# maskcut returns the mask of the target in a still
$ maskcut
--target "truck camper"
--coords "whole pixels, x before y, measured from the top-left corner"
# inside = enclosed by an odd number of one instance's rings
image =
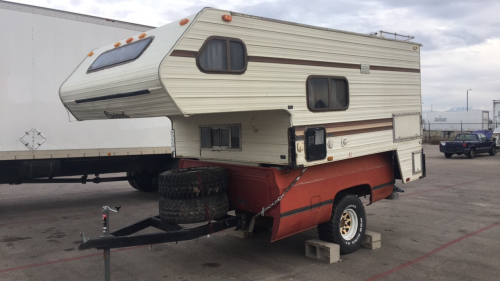
[[[158,219],[166,225],[225,220],[229,209],[248,216],[245,222],[254,228],[258,214],[272,221],[272,242],[319,225],[319,238],[340,244],[341,253],[346,254],[355,251],[361,244],[366,228],[366,215],[359,197],[368,196],[370,204],[393,195],[396,182],[408,183],[425,177],[425,158],[422,150],[420,44],[270,19],[210,8],[205,8],[195,15],[90,51],[77,68],[60,87],[60,96],[64,105],[78,120],[119,119],[167,116],[172,122],[171,141],[173,157],[179,158],[179,169],[162,173],[158,179],[161,195]],[[117,242],[123,233],[130,233],[129,229],[112,237],[87,240],[80,248],[97,248],[116,247],[131,246],[152,241]],[[161,242],[184,240],[177,235]]]

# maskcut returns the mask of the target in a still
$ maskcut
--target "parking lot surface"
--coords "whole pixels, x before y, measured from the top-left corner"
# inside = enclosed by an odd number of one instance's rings
[[[249,239],[243,240],[220,233],[190,241],[111,250],[111,280],[499,280],[500,256],[500,209],[497,204],[500,197],[500,156],[478,155],[473,160],[459,155],[447,160],[436,145],[424,145],[427,163],[427,178],[408,184],[395,183],[405,191],[398,200],[383,200],[366,207],[368,230],[382,233],[382,248],[375,250],[361,249],[350,255],[341,256],[342,261],[329,265],[304,257],[304,241],[317,238],[316,228],[273,243],[270,242],[270,233],[260,233]],[[139,193],[124,182],[94,184],[25,184],[16,186],[0,185],[0,280],[104,280],[104,265],[102,251],[94,250],[78,251],[78,245],[81,241],[79,234],[82,230],[88,238],[101,235],[101,206],[122,205],[120,212],[111,214],[111,231],[144,218],[158,214],[158,194]]]

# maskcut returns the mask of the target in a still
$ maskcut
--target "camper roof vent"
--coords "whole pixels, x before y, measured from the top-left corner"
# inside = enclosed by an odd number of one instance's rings
[[[409,41],[415,38],[413,37],[415,36],[396,34],[398,33],[393,33],[380,30],[380,31],[369,33],[370,36],[374,36],[396,40]]]

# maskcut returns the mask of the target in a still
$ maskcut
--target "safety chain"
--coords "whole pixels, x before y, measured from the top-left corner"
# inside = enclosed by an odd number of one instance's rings
[[[295,184],[305,172],[307,169],[308,168],[304,168],[301,173],[301,174],[296,177],[295,179],[279,197],[272,203],[268,206],[264,208],[262,208],[262,211],[256,214],[252,219],[250,223],[249,230],[249,232],[252,232],[255,224],[255,221],[256,217],[260,216],[264,216],[265,212],[274,206],[278,203],[284,198],[286,194]]]

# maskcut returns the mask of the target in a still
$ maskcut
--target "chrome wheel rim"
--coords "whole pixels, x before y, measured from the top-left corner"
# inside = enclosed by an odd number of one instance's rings
[[[353,239],[357,231],[358,225],[358,218],[356,212],[351,208],[347,208],[343,213],[340,220],[340,232],[343,239],[348,241],[349,240]]]

